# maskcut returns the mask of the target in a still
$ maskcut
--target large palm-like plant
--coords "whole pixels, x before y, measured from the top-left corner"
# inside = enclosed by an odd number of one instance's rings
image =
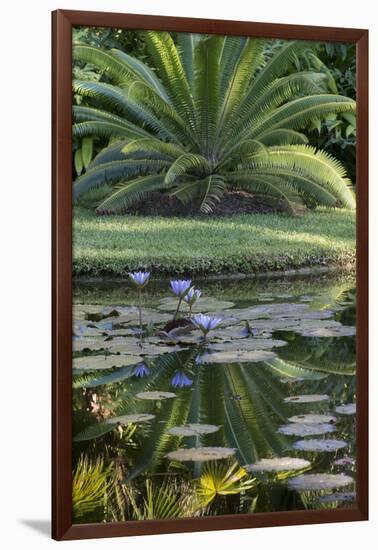
[[[111,145],[102,150],[74,185],[74,195],[76,199],[88,191],[107,184],[112,190],[96,210],[101,213],[122,211],[141,200],[146,194],[159,190],[185,203],[197,201],[203,212],[210,212],[226,190],[234,188],[274,196],[289,207],[296,202],[355,208],[355,198],[345,171],[341,164],[326,153],[308,145],[306,136],[298,131],[315,119],[325,117],[331,113],[343,113],[355,110],[355,103],[352,99],[327,92],[325,74],[313,71],[294,72],[285,76],[295,57],[309,49],[309,43],[297,41],[284,43],[269,60],[264,54],[266,40],[232,37],[180,34],[177,46],[168,32],[145,32],[145,39],[157,71],[119,50],[104,51],[85,45],[74,46],[74,59],[97,65],[108,82],[74,81],[74,92],[84,97],[90,106],[78,105],[73,108],[75,121],[73,132],[75,136],[99,135],[111,138]]]

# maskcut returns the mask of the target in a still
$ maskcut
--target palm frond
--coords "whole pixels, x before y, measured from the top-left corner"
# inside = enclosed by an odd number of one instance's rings
[[[166,174],[165,179],[165,184],[170,185],[174,183],[179,177],[185,174],[193,172],[204,175],[210,173],[210,167],[208,162],[204,156],[191,153],[187,153],[180,156],[169,168]]]
[[[108,197],[96,208],[96,212],[103,214],[106,213],[116,213],[124,210],[136,203],[140,202],[143,197],[150,192],[160,190],[164,185],[164,176],[160,175],[151,175],[149,176],[137,178],[119,186],[119,188]]]

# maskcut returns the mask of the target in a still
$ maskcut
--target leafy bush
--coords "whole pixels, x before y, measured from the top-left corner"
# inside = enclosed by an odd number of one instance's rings
[[[329,77],[323,70],[301,70],[285,74],[301,54],[312,55],[313,63],[317,58],[305,41],[284,42],[265,55],[267,41],[260,39],[179,34],[177,46],[169,33],[147,31],[143,36],[157,71],[153,71],[148,65],[118,49],[108,51],[84,44],[74,46],[74,58],[101,69],[102,81],[74,80],[74,94],[83,97],[87,103],[74,106],[74,137],[96,136],[110,138],[111,144],[101,151],[74,184],[75,199],[101,186],[110,185],[111,191],[96,209],[100,213],[119,212],[142,200],[145,195],[158,190],[185,203],[197,202],[202,212],[210,212],[229,187],[273,196],[291,212],[297,204],[355,207],[355,198],[343,165],[327,153],[309,145],[306,135],[297,131],[337,113],[349,114],[355,111],[355,100],[329,92]]]

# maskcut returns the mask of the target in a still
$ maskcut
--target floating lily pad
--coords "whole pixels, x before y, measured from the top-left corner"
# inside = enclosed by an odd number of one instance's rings
[[[93,356],[74,358],[73,361],[73,368],[79,370],[87,370],[85,371],[98,370],[109,369],[115,367],[121,367],[129,365],[138,363],[140,359],[139,357],[131,355],[91,355]]]
[[[73,338],[72,347],[73,351],[79,351],[90,350],[92,351],[97,350],[104,349],[104,338],[99,338],[83,337],[81,338]]]
[[[312,464],[307,460],[298,458],[290,457],[279,457],[268,459],[266,458],[262,459],[254,464],[243,466],[248,471],[258,471],[277,472],[297,470],[301,470],[310,466]]]
[[[180,449],[171,452],[167,454],[167,457],[172,460],[183,461],[189,461],[202,462],[206,461],[217,460],[227,458],[235,454],[235,449],[223,447],[200,447],[198,448]]]
[[[136,395],[137,398],[144,400],[162,400],[176,397],[176,394],[171,392],[159,391],[144,391],[146,392],[141,392],[137,394]]]
[[[270,351],[256,350],[232,350],[228,351],[222,351],[209,354],[206,354],[201,357],[201,362],[207,364],[218,363],[250,363],[267,361],[277,356],[275,353]]]
[[[105,421],[108,424],[128,424],[133,423],[135,424],[140,423],[147,422],[155,418],[155,415],[151,414],[141,413],[139,414],[134,414],[126,415],[115,417],[110,418]]]
[[[156,356],[180,350],[181,348],[170,346],[163,345],[160,343],[157,345],[149,340],[144,341],[142,344],[136,340],[132,340],[128,338],[118,339],[121,341],[115,341],[109,342],[109,351],[112,353],[131,354],[143,356]]]
[[[292,435],[306,437],[304,436],[309,436],[320,435],[333,432],[335,431],[335,426],[331,424],[325,423],[311,423],[313,424],[305,423],[293,423],[285,425],[279,427],[278,432],[287,435]]]
[[[108,330],[101,329],[97,327],[92,324],[88,324],[87,322],[82,322],[80,323],[75,323],[73,327],[73,334],[78,337],[99,337],[110,334]]]
[[[309,403],[325,401],[329,399],[329,396],[325,394],[307,394],[303,395],[291,396],[284,398],[285,403],[286,402],[291,403]]]
[[[310,307],[306,304],[286,303],[275,303],[273,304],[263,304],[242,309],[232,310],[233,315],[243,320],[266,319],[278,319],[294,317],[298,317]]]
[[[172,428],[168,431],[171,435],[180,436],[195,436],[199,435],[212,433],[216,432],[221,428],[218,426],[207,424],[198,424],[192,423],[194,424],[188,424],[184,426],[180,426]]]
[[[335,410],[338,414],[347,415],[352,415],[356,414],[356,404],[354,403],[351,403],[342,405],[336,407]]]
[[[319,498],[319,502],[325,503],[332,502],[352,502],[356,500],[356,493],[354,492],[342,492],[338,493],[332,493],[327,495],[323,495]]]
[[[244,350],[246,351],[270,349],[287,345],[287,342],[283,340],[264,338],[252,338],[254,337],[246,338],[242,339],[232,340],[229,341],[227,340],[220,342],[211,343],[211,349],[222,351],[238,350],[236,351]],[[224,338],[225,334],[221,331],[216,334],[216,338]]]
[[[328,337],[326,338],[333,337],[354,336],[356,333],[355,327],[351,326],[346,326],[342,325],[338,327],[337,326],[333,327],[324,327],[316,328],[308,330],[303,330],[302,335],[308,337]]]
[[[332,452],[347,446],[347,443],[343,441],[334,439],[309,439],[307,440],[299,440],[293,444],[293,448],[298,450],[318,452]]]
[[[321,474],[303,474],[288,480],[288,485],[290,489],[301,491],[306,491],[313,490],[317,491],[327,489],[334,489],[343,487],[355,483],[352,477],[342,474]]]
[[[209,297],[205,297],[201,296],[193,306],[192,308],[192,312],[197,313],[209,312],[215,310],[224,310],[232,308],[234,306],[234,302],[218,300],[215,298]],[[158,307],[159,310],[168,311],[175,311],[178,303],[178,298],[164,298],[160,300],[160,304]],[[181,312],[185,312],[190,311],[188,307],[184,302],[181,307]]]
[[[336,417],[332,415],[322,414],[306,414],[302,415],[298,415],[288,418],[288,422],[299,423],[311,424],[328,423],[333,423],[337,421]]]

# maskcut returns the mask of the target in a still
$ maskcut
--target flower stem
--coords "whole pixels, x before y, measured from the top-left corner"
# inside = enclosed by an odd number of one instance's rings
[[[138,303],[139,317],[140,335],[140,339],[142,343],[143,341],[143,332],[142,313],[142,293],[140,287],[138,290]]]
[[[180,297],[178,303],[173,319],[174,320],[176,320],[177,316],[179,312],[182,300],[182,297]]]

